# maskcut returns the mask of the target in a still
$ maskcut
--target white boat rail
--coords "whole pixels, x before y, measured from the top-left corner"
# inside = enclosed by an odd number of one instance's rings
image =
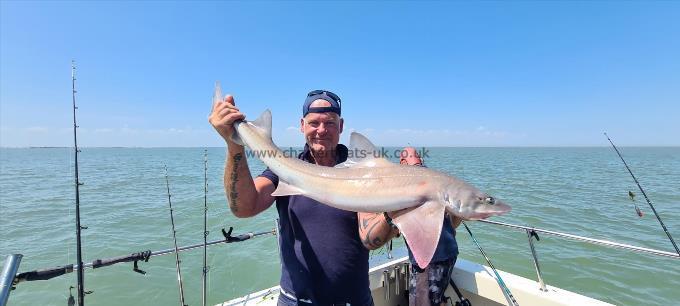
[[[479,220],[479,222],[517,229],[526,232],[533,259],[534,267],[536,271],[538,280],[540,286],[540,290],[545,291],[547,290],[540,268],[538,261],[538,257],[533,242],[533,238],[539,239],[537,233],[545,234],[584,242],[597,245],[602,245],[610,247],[629,250],[641,253],[680,259],[680,254],[659,250],[636,246],[600,239],[591,238],[565,233],[533,227],[495,221],[485,220]]]
[[[555,231],[547,230],[534,227],[513,224],[495,221],[481,220],[479,222],[498,225],[528,231],[533,231],[540,233],[586,242],[593,244],[606,246],[630,250],[637,252],[680,259],[680,255],[676,253],[665,251],[641,247],[600,239],[591,238]]]
[[[479,222],[521,230],[527,233],[537,275],[541,290],[546,290],[546,286],[541,273],[532,239],[539,233],[585,242],[591,244],[600,245],[653,255],[677,259],[680,259],[680,255],[675,253],[605,240],[586,237],[550,230],[495,221],[481,220]],[[12,254],[7,257],[0,276],[0,281],[2,285],[0,289],[0,306],[5,306],[11,290],[19,283],[24,281],[43,280],[64,274],[69,273],[78,268],[77,264],[70,265],[47,269],[25,272],[17,274],[22,255],[20,254]],[[105,259],[98,259],[92,262],[83,264],[83,268],[96,268],[111,265],[122,262],[127,262],[141,260],[139,256],[152,257],[170,254],[174,254],[174,249],[169,249],[153,252],[147,251],[147,254],[136,253],[129,255]],[[272,230],[263,232],[240,235],[244,240],[249,238],[276,233]],[[202,243],[177,248],[179,252],[203,247]],[[206,246],[211,246],[216,244],[229,243],[228,239],[208,242]],[[51,276],[40,279],[45,273]],[[230,235],[231,231],[223,234],[226,236]],[[55,273],[55,271],[60,271],[60,273]],[[139,255],[136,257],[131,255]]]

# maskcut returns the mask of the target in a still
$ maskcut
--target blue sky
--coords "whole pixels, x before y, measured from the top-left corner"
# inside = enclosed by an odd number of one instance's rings
[[[302,102],[309,89],[329,89],[342,96],[346,140],[351,130],[363,132],[378,145],[459,146],[607,146],[602,132],[606,130],[618,145],[680,145],[680,2],[457,2],[453,3],[367,2],[160,2],[35,2],[1,1],[0,6],[0,146],[71,146],[72,137],[70,60],[77,60],[79,141],[82,146],[223,146],[223,142],[207,122],[214,82],[220,80],[225,91],[235,95],[238,107],[252,120],[269,107],[274,117],[274,141],[281,146],[300,145],[303,139],[298,129]]]

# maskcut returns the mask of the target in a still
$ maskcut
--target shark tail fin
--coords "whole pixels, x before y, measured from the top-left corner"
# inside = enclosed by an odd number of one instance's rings
[[[444,214],[444,207],[443,203],[432,201],[428,201],[422,205],[408,212],[394,218],[393,223],[397,226],[404,237],[419,267],[424,269],[430,262],[438,244],[442,229]]]
[[[224,97],[222,96],[222,92],[220,83],[221,82],[217,81],[215,83],[215,88],[213,98],[213,107],[215,103],[221,102]]]
[[[221,85],[219,81],[215,81],[215,87],[213,96],[212,101],[213,101],[213,105],[212,107],[214,108],[216,104],[222,102],[225,98],[222,93]],[[240,138],[237,132],[235,130],[234,132],[231,136],[231,140],[240,145],[244,145],[243,141]],[[235,125],[237,124],[239,123],[235,123]]]

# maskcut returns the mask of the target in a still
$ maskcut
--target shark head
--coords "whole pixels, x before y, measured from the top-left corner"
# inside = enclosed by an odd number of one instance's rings
[[[446,204],[447,210],[455,215],[467,220],[477,220],[484,219],[489,217],[506,213],[510,211],[511,207],[500,200],[483,192],[480,191],[473,187],[465,188],[455,185],[450,185],[442,195]]]

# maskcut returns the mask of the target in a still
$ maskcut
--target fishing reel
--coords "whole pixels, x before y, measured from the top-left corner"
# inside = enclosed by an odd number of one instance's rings
[[[451,285],[455,292],[458,297],[459,301],[456,301],[454,305],[453,300],[451,297],[445,297],[445,298],[451,305],[460,306],[472,306],[471,302],[466,298],[464,297],[457,286],[453,280],[454,279],[449,279],[449,284]]]

